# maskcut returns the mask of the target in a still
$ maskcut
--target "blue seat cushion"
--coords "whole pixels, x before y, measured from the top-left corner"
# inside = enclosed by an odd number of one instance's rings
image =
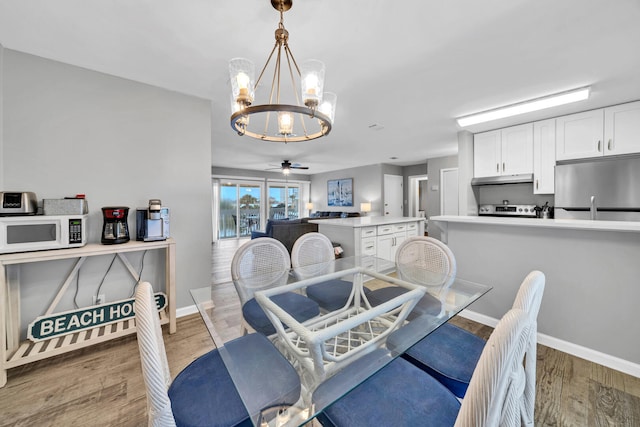
[[[345,306],[352,290],[352,282],[339,279],[335,279],[306,287],[306,292],[307,296],[317,302],[319,306],[328,311],[335,311]],[[364,292],[367,298],[371,291],[368,288],[364,287]]]
[[[252,231],[251,234],[251,239],[254,239],[262,237],[270,237],[272,236],[266,233],[267,232],[257,231]]]
[[[438,299],[427,293],[418,301],[418,302],[408,317],[408,320],[412,320],[417,316],[425,314],[437,316],[441,310],[441,303]],[[399,286],[388,286],[371,291],[372,292],[366,296],[372,306],[376,306],[407,292],[407,289]]]
[[[270,299],[281,307],[297,321],[302,322],[319,315],[319,307],[318,303],[303,295],[291,292],[275,295]],[[251,299],[244,304],[242,308],[243,317],[250,326],[257,331],[265,335],[271,335],[276,332],[275,328],[259,304],[255,299]]]
[[[319,413],[318,419],[323,426],[357,427],[384,426],[426,426],[433,427],[446,426],[450,427],[454,425],[460,408],[460,403],[452,393],[435,379],[401,358],[397,358],[343,397]],[[323,391],[319,387],[316,393]]]
[[[397,286],[388,286],[373,290],[367,297],[372,306],[376,306],[407,292],[408,292],[408,289]]]
[[[463,398],[470,382],[474,370],[484,348],[486,341],[463,329],[449,323],[445,323],[436,330],[407,350],[403,357],[418,367],[431,375],[443,384],[457,396]]]
[[[252,426],[249,416],[217,349],[198,358],[179,373],[169,388],[168,392],[177,426]],[[252,394],[251,399],[261,408],[269,408],[275,405],[293,405],[300,397],[300,380],[295,370],[266,337],[259,334],[250,334],[224,344],[234,362],[250,373]],[[271,381],[275,376],[280,381]]]

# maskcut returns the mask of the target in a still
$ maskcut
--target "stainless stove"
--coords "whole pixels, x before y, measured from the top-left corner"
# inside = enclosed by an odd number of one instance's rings
[[[484,216],[509,217],[526,217],[537,218],[536,209],[536,205],[516,205],[506,204],[490,205],[486,204],[484,205],[479,205],[479,215]]]

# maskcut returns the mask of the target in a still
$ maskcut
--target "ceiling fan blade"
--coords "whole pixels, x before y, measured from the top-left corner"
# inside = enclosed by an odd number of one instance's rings
[[[302,169],[306,170],[310,168],[306,166],[292,166],[289,168],[294,169]]]

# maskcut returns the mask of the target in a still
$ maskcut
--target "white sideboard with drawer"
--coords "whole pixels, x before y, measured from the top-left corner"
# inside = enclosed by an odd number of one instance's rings
[[[397,248],[406,238],[414,236],[424,235],[424,218],[412,217],[381,217],[365,217],[313,220],[308,221],[318,225],[318,231],[328,236],[331,241],[340,244],[344,251],[344,256],[365,255],[375,256],[394,261]]]

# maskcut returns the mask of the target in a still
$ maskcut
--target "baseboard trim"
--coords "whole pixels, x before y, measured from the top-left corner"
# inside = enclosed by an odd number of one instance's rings
[[[194,314],[199,312],[198,311],[197,307],[194,303],[194,305],[184,307],[176,309],[176,317],[179,318]]]
[[[589,361],[596,363],[632,376],[640,378],[640,365],[614,356],[610,355],[582,346],[544,334],[538,333],[538,343]],[[463,310],[459,315],[463,317],[494,328],[499,320],[479,313],[468,310]]]

